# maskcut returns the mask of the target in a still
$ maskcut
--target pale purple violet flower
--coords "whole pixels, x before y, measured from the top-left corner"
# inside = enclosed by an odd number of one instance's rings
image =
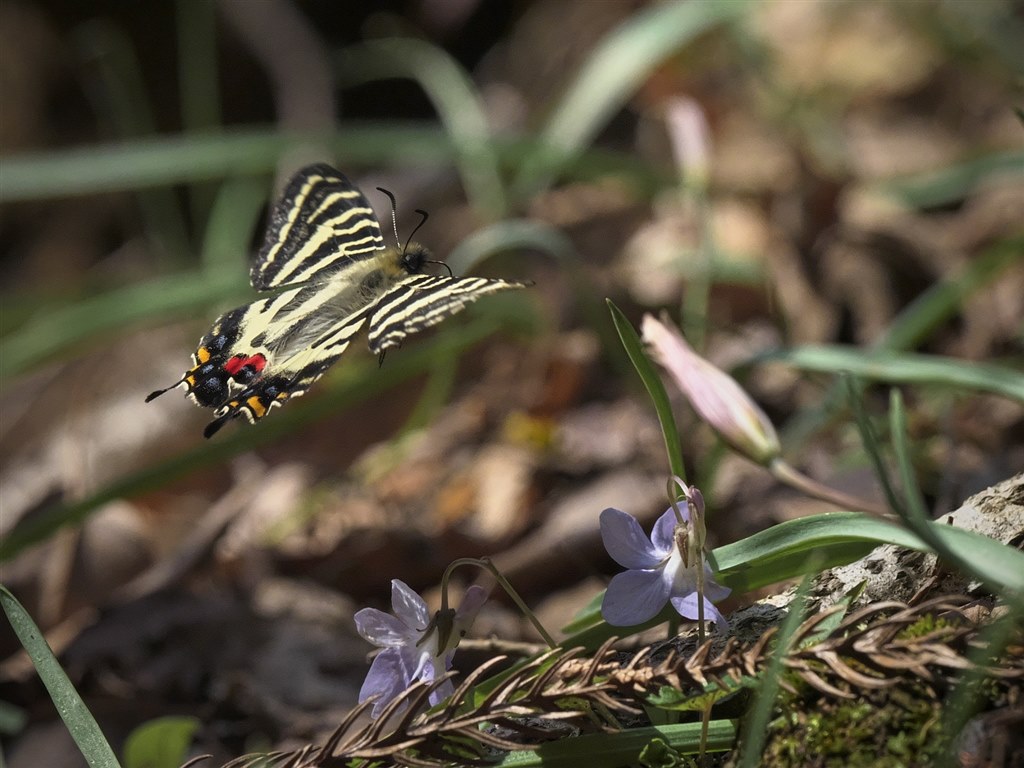
[[[606,590],[601,609],[604,619],[613,626],[634,626],[643,623],[657,615],[668,601],[683,618],[698,620],[698,568],[704,563],[703,610],[705,621],[714,621],[721,630],[729,624],[713,603],[728,596],[732,590],[714,583],[712,570],[695,552],[687,551],[685,559],[681,548],[689,551],[688,541],[692,541],[691,518],[687,504],[683,501],[679,510],[686,526],[678,526],[675,512],[671,507],[657,520],[649,539],[633,516],[614,508],[605,509],[600,516],[601,535],[606,549],[613,559],[628,570],[613,577]],[[689,489],[699,499],[699,491]]]
[[[458,611],[451,609],[438,611],[432,618],[424,600],[402,581],[395,579],[392,583],[392,615],[374,608],[366,608],[357,612],[354,617],[358,633],[369,642],[383,649],[373,661],[359,694],[359,703],[376,696],[371,716],[377,717],[387,704],[416,682],[430,683],[440,678],[450,669],[453,655],[460,640],[471,625],[487,596],[486,590],[478,586],[468,587]],[[455,691],[451,681],[446,681],[430,693],[429,702],[434,706]]]

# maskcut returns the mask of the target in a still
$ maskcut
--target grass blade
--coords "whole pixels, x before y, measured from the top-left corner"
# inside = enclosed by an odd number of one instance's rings
[[[681,443],[668,396],[660,377],[644,351],[642,342],[631,324],[614,303],[608,298],[607,303],[613,323],[625,350],[641,379],[651,398],[659,420],[666,447],[670,472],[685,481],[685,472],[681,449]]]
[[[0,585],[0,602],[11,626],[30,658],[46,688],[59,714],[64,721],[71,735],[91,768],[119,768],[118,760],[95,720],[57,660],[38,627],[25,609],[6,587]]]
[[[494,764],[495,768],[576,768],[582,764],[592,768],[618,768],[624,765],[649,764],[638,762],[645,749],[654,741],[660,741],[678,753],[698,754],[701,735],[701,723],[682,724],[629,729],[610,734],[592,734],[550,742],[532,751],[513,752]],[[730,749],[736,737],[736,722],[728,720],[716,720],[709,723],[708,732],[707,751],[724,751]]]
[[[796,348],[768,353],[755,357],[754,362],[779,362],[803,370],[827,373],[848,372],[859,378],[892,383],[921,384],[956,387],[988,392],[1024,402],[1024,373],[1005,366],[924,354],[862,351],[857,348],[835,345],[807,345]]]
[[[893,389],[890,400],[890,429],[903,489],[904,502],[901,512],[904,523],[947,563],[983,582],[999,594],[1004,594],[1008,588],[1018,594],[1013,599],[1019,602],[1024,598],[1024,554],[1008,546],[994,542],[1005,550],[1005,554],[984,545],[957,543],[942,535],[943,529],[958,530],[936,524],[929,517],[914,471],[906,429],[906,419],[901,394]],[[989,542],[994,541],[985,537],[977,537]],[[960,553],[971,553],[969,558]]]
[[[707,0],[703,2],[671,2],[655,5],[636,13],[601,41],[549,119],[541,134],[543,149],[525,161],[515,185],[518,198],[524,198],[558,171],[563,163],[574,158],[597,134],[601,128],[664,60],[701,34],[719,24],[739,16],[747,7],[747,2],[732,0]]]
[[[425,41],[409,38],[376,40],[347,48],[336,59],[339,78],[343,84],[400,77],[410,78],[419,84],[432,102],[456,152],[456,162],[469,200],[477,207],[498,218],[508,212],[497,154],[491,144],[489,124],[483,102],[470,77],[454,58],[442,49]]]
[[[325,135],[283,134],[276,128],[222,131],[147,138],[129,142],[93,145],[64,150],[29,153],[3,158],[0,203],[131,190],[174,184],[210,181],[238,175],[267,175],[275,172],[279,157],[291,148],[319,143],[330,147],[339,163],[400,163],[449,162],[455,153],[447,135],[432,123],[348,123],[344,130]]]

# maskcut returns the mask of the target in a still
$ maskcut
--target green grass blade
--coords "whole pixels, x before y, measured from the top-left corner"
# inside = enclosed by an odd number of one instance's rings
[[[161,318],[176,317],[235,297],[241,301],[251,292],[243,273],[240,269],[237,274],[218,273],[210,275],[199,273],[166,276],[144,283],[128,286],[63,307],[36,313],[35,317],[0,341],[0,379],[11,377],[57,355],[71,351],[78,355],[88,351],[87,342],[130,327]]]
[[[142,71],[134,43],[124,29],[107,19],[94,18],[76,27],[71,37],[76,56],[84,72],[94,74],[83,77],[96,114],[100,117],[100,129],[107,137],[122,141],[157,133],[150,95],[142,76]],[[188,228],[173,190],[156,188],[142,191],[136,196],[146,232],[172,263],[180,263],[189,252]]]
[[[638,765],[645,748],[659,740],[676,752],[684,754],[698,754],[701,735],[701,723],[682,724],[629,729],[609,734],[591,734],[547,743],[535,750],[512,753],[494,764],[495,768],[577,768],[582,765],[592,768],[620,768],[627,765]],[[707,752],[718,752],[730,749],[736,737],[736,722],[728,720],[717,720],[709,722]],[[669,766],[676,763],[662,763]]]
[[[634,14],[600,42],[548,120],[541,133],[542,150],[523,164],[515,186],[518,198],[524,198],[558,171],[561,165],[578,154],[662,62],[701,34],[722,23],[738,17],[747,9],[747,3],[740,0],[707,0],[703,2],[672,2],[657,4]]]
[[[339,165],[400,165],[418,167],[450,164],[457,155],[448,134],[431,121],[347,121],[338,131],[328,134],[284,134],[276,127],[250,128],[154,137],[41,152],[31,152],[0,158],[0,203],[138,190],[151,187],[217,181],[232,175],[274,175],[280,156],[293,148],[319,144],[329,147]],[[568,178],[593,179],[613,173],[633,183],[640,195],[651,196],[672,179],[651,169],[632,155],[593,147],[563,169]],[[495,138],[493,146],[503,164],[516,165],[539,150],[535,138]],[[744,279],[753,279],[747,270]]]
[[[789,611],[779,630],[767,667],[760,676],[760,682],[752,706],[745,716],[741,737],[739,768],[757,768],[761,763],[762,755],[768,732],[769,723],[781,688],[780,679],[786,673],[784,662],[792,644],[792,640],[802,621],[807,597],[812,581],[811,574],[820,571],[817,555],[812,554],[808,559],[808,574],[801,583],[789,606]]]
[[[347,48],[336,59],[339,80],[344,84],[400,77],[409,78],[419,83],[433,104],[456,152],[456,162],[470,202],[479,209],[494,217],[503,216],[507,211],[504,187],[499,170],[498,156],[491,144],[490,130],[484,104],[470,77],[454,58],[442,49],[425,41],[409,38],[376,40]]]
[[[29,656],[67,728],[91,768],[120,768],[117,758],[92,715],[63,670],[38,627],[25,609],[6,587],[0,585],[0,602],[11,626]]]
[[[875,349],[899,350],[915,348],[944,323],[954,317],[968,298],[1024,258],[1024,237],[1014,237],[995,243],[975,258],[960,272],[934,284],[902,310],[893,320],[875,345]]]
[[[202,248],[202,262],[206,272],[223,269],[237,275],[247,274],[249,263],[249,243],[269,193],[269,187],[265,180],[248,177],[235,177],[225,180],[216,193],[206,226]]]
[[[1018,180],[1024,172],[1024,152],[1016,150],[988,154],[932,172],[881,182],[877,187],[882,193],[896,198],[905,205],[916,207],[931,207],[949,204],[965,198],[980,184],[995,179]]]
[[[561,231],[545,223],[527,219],[510,219],[492,224],[469,235],[444,258],[456,275],[470,273],[477,264],[493,254],[519,250],[534,250],[549,254],[562,265],[569,266],[579,261],[570,239]]]
[[[902,515],[905,524],[947,563],[983,582],[998,593],[1004,593],[1008,589],[1015,591],[1017,601],[1024,599],[1024,554],[1010,547],[994,542],[1004,553],[986,544],[952,540],[942,534],[943,529],[958,530],[935,524],[929,517],[914,471],[906,429],[906,419],[901,394],[893,389],[890,401],[890,429],[903,489]],[[985,537],[977,536],[986,542],[993,542]]]
[[[803,370],[830,373],[848,372],[859,378],[890,383],[923,384],[962,388],[988,392],[1024,402],[1024,372],[1005,366],[924,354],[864,351],[857,348],[834,345],[807,345],[796,348],[769,353],[755,357],[754,362],[779,362]]]
[[[213,129],[222,125],[220,83],[218,67],[218,14],[216,5],[205,0],[175,0],[178,78],[182,123],[187,131]]]
[[[156,137],[139,140],[9,156],[0,160],[0,203],[140,189],[157,186],[218,180],[229,176],[274,174],[279,157],[293,147],[321,143],[331,148],[340,164],[397,163],[416,164],[450,162],[454,154],[448,135],[431,123],[346,123],[344,130],[325,135],[283,134],[276,128],[252,129]]]
[[[862,443],[875,471],[876,476],[885,495],[890,509],[894,511],[900,510],[902,502],[898,497],[887,467],[883,458],[881,444],[876,435],[865,408],[862,394],[863,388],[858,380],[851,376],[847,375],[843,377],[847,387],[848,401],[855,418],[855,422],[859,431]]]
[[[935,550],[917,532],[855,512],[833,512],[784,522],[739,541],[714,549],[709,557],[717,573],[716,580],[735,589],[749,589],[796,576],[801,573],[791,570],[794,560],[814,550],[823,550],[827,557],[823,567],[833,564],[835,549],[850,548],[854,545],[871,545],[891,544],[929,553]],[[1024,554],[995,540],[973,532],[929,520],[927,527],[929,537],[938,537],[942,547],[970,553],[977,562],[983,563],[990,580],[1017,590],[1024,588]]]
[[[654,405],[660,424],[666,447],[670,472],[685,481],[686,475],[682,456],[680,439],[668,396],[660,377],[644,351],[642,342],[634,329],[625,316],[609,298],[607,302],[613,323],[625,350],[649,394]]]

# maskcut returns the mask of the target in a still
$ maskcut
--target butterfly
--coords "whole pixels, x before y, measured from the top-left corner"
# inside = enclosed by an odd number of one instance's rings
[[[423,272],[427,264],[437,264],[426,248],[410,241],[404,247],[386,246],[377,220],[365,196],[342,173],[323,163],[303,168],[295,174],[272,209],[264,241],[250,272],[250,284],[258,291],[274,293],[221,315],[201,340],[192,357],[192,366],[177,383],[148,395],[147,402],[172,389],[183,386],[186,397],[198,405],[216,409],[203,434],[209,438],[229,420],[242,415],[252,424],[290,399],[302,395],[343,354],[356,336],[366,327],[369,350],[382,358],[385,351],[400,345],[404,337],[440,322],[483,296],[530,286],[529,282],[471,277],[439,276]]]

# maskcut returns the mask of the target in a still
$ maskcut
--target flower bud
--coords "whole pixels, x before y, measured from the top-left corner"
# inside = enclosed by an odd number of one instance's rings
[[[647,313],[642,320],[642,335],[654,359],[667,371],[701,418],[712,427],[719,436],[735,450],[759,464],[767,465],[780,454],[781,448],[777,433],[766,415],[753,401],[734,379],[701,357],[694,351],[675,327],[662,322]]]

